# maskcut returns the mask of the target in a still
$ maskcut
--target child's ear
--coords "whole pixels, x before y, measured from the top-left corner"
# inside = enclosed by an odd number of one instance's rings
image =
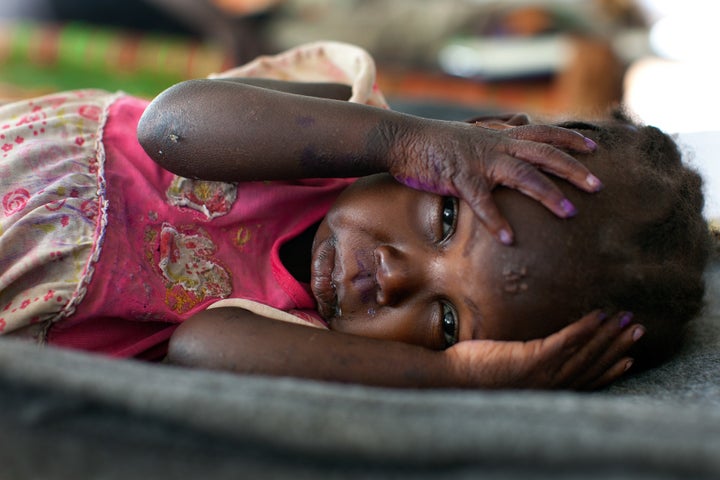
[[[502,130],[519,126],[531,124],[531,121],[528,115],[524,113],[512,113],[508,114],[504,114],[480,116],[467,120],[468,123],[472,123],[483,127],[498,130]]]

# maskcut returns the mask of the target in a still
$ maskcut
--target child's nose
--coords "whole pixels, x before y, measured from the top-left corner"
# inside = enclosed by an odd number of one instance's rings
[[[379,305],[385,305],[389,306],[397,304],[421,287],[423,276],[420,264],[421,260],[388,245],[383,245],[375,248],[375,255],[377,267],[376,274],[376,279],[378,286],[376,300]]]

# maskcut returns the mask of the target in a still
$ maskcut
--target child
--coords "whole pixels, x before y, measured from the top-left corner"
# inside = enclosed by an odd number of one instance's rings
[[[597,213],[574,189],[553,183],[525,159],[592,193],[600,183],[583,165],[548,143],[589,155],[595,144],[579,134],[551,126],[516,125],[522,117],[486,128],[460,123],[423,120],[376,108],[272,92],[268,87],[344,99],[351,93],[341,85],[256,82],[221,79],[182,83],[159,96],[146,111],[138,127],[141,144],[154,160],[185,177],[175,177],[149,160],[133,135],[146,102],[89,90],[4,107],[2,185],[3,216],[0,269],[0,328],[50,344],[108,353],[120,357],[161,358],[171,336],[170,361],[234,370],[402,386],[546,387],[596,388],[616,379],[629,367],[628,350],[645,331],[623,311],[601,324],[604,315],[592,308],[640,305],[643,321],[658,329],[656,344],[681,320],[695,313],[701,294],[702,235],[695,227],[695,245],[679,250],[688,266],[688,295],[675,295],[677,312],[648,310],[627,288],[604,286],[641,254],[592,250],[617,236],[622,247],[635,239],[629,225],[655,216],[631,209],[609,234],[592,242],[586,238],[608,210],[633,204],[623,190],[598,203]],[[355,71],[352,99],[382,106],[382,96],[372,88],[373,66],[361,50],[334,44],[306,46],[273,59],[261,59],[235,74],[265,69],[330,75],[331,81]],[[647,137],[622,123],[608,127],[610,141],[592,130],[582,130],[609,151],[592,166],[618,178],[619,167],[605,156],[624,154]],[[683,173],[695,201],[673,240],[688,226],[698,227],[699,180],[675,161],[671,174]],[[535,205],[502,189],[489,193],[498,183],[522,190],[562,218],[573,215],[579,201],[588,212],[567,223],[532,209]],[[385,174],[353,183],[323,220],[331,205],[352,180],[316,177],[362,176],[383,171],[430,194],[404,187]],[[274,316],[323,327],[314,301],[331,330],[267,321]],[[240,308],[206,309],[224,298],[239,298]],[[664,178],[651,186],[675,191]],[[505,217],[511,218],[519,236],[513,247],[513,233]],[[671,141],[656,153],[676,154]],[[640,175],[620,177],[635,188]],[[311,180],[246,182],[307,177]],[[393,247],[393,240],[407,242],[407,248]],[[195,181],[192,177],[241,183]],[[313,296],[303,287],[302,280],[310,281]],[[489,241],[485,228],[501,241]]]

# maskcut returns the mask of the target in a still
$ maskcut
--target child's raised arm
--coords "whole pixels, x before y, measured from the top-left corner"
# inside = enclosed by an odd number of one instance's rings
[[[227,370],[239,373],[294,377],[382,386],[424,388],[542,388],[595,389],[614,381],[625,372],[633,361],[626,356],[629,349],[645,330],[637,324],[630,325],[619,315],[604,320],[599,312],[594,312],[547,338],[525,342],[510,342],[479,340],[461,342],[443,351],[436,351],[404,343],[369,338],[271,320],[239,308],[219,308],[202,312],[180,325],[171,339],[168,359],[171,363],[213,369]]]
[[[566,179],[587,192],[597,191],[602,185],[582,164],[560,148],[580,152],[592,152],[594,144],[576,131],[545,125],[526,125],[503,131],[497,131],[465,123],[433,120],[334,99],[312,97],[306,95],[341,97],[341,86],[329,87],[324,96],[319,87],[301,87],[281,82],[259,86],[224,79],[220,80],[192,80],[175,85],[158,96],[150,105],[140,121],[138,135],[140,142],[149,155],[162,166],[179,175],[210,180],[235,181],[330,177],[353,177],[388,171],[403,184],[444,195],[453,195],[466,200],[491,233],[505,243],[512,243],[512,230],[493,202],[491,192],[495,186],[502,185],[517,189],[542,203],[560,217],[573,216],[575,209],[558,188],[540,170]]]

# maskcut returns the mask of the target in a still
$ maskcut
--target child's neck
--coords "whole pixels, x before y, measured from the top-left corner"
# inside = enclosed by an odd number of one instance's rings
[[[280,260],[291,275],[300,282],[310,283],[310,271],[312,244],[320,222],[312,225],[299,235],[282,245],[280,249]]]

